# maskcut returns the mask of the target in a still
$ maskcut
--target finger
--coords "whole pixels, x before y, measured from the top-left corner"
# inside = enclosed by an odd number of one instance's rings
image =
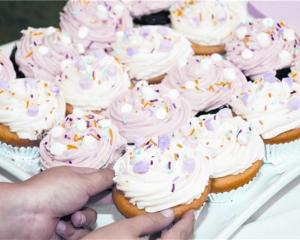
[[[179,239],[183,240],[192,238],[194,230],[195,218],[194,213],[195,212],[191,210],[184,215],[172,228],[164,233],[163,234],[161,238],[162,239]]]
[[[71,216],[71,222],[76,228],[83,227],[87,227],[91,225],[95,224],[95,223],[97,219],[97,212],[94,210],[90,208],[86,208],[81,211],[78,211]]]
[[[75,229],[70,222],[59,221],[57,225],[56,230],[57,235],[66,240],[77,240],[82,238],[88,234],[90,233],[90,231],[86,229],[82,228],[78,229]]]
[[[88,203],[91,204],[93,204],[93,206],[102,205],[106,205],[111,204],[113,203],[111,189],[107,189],[109,190],[106,190],[98,194],[93,196],[94,197],[91,197]]]
[[[104,170],[99,170],[95,172],[86,174],[83,174],[83,178],[86,185],[86,189],[90,196],[96,195],[96,194],[101,192],[111,187],[112,187],[113,183],[114,172],[112,170],[106,169],[102,169]]]
[[[74,172],[81,174],[88,174],[95,173],[99,170],[97,169],[92,168],[78,167],[72,167],[68,166],[68,168],[69,168]]]

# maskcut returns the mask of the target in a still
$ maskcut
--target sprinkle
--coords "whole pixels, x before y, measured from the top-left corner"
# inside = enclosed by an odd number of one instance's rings
[[[48,54],[49,50],[46,46],[40,46],[38,49],[38,50],[41,55],[45,55]]]
[[[160,150],[165,151],[170,145],[171,140],[169,136],[163,135],[165,136],[159,136],[158,139],[158,146]]]
[[[26,59],[32,56],[33,54],[33,52],[31,51],[26,54],[28,55],[25,55],[25,59]]]
[[[174,192],[175,190],[175,184],[173,182],[171,192]]]
[[[242,55],[243,58],[247,60],[252,58],[253,57],[253,53],[250,49],[247,49],[243,50],[241,55]]]
[[[5,81],[1,80],[0,81],[0,88],[3,89],[7,90],[9,87],[9,83]]]
[[[89,29],[87,27],[83,26],[79,28],[78,33],[78,37],[81,39],[83,39],[87,37],[89,33]]]
[[[75,133],[73,140],[76,142],[83,140],[83,137],[80,137],[76,134]]]
[[[263,77],[264,81],[270,83],[274,83],[278,80],[273,73],[269,72],[265,72],[267,73],[264,73]]]
[[[162,120],[166,118],[167,114],[167,112],[165,108],[160,108],[155,111],[155,115],[157,119]]]
[[[39,111],[39,107],[36,105],[31,105],[28,109],[28,114],[31,116],[36,116],[37,115]]]
[[[187,158],[183,163],[183,170],[189,173],[189,174],[193,172],[195,168],[195,160],[192,158]]]
[[[176,153],[174,155],[174,160],[177,161],[179,159],[179,155],[180,154]]]
[[[264,125],[263,121],[259,120],[259,123],[262,125]]]
[[[282,82],[286,84],[290,87],[292,87],[293,83],[293,79],[289,77],[285,77],[287,78],[283,78],[282,81]]]
[[[149,36],[150,32],[148,28],[144,27],[141,27],[139,31],[139,34],[143,37],[145,38]]]
[[[135,173],[142,174],[147,173],[149,170],[149,166],[148,162],[144,161],[140,161],[136,163],[133,166],[133,170]]]
[[[222,108],[224,109],[219,110],[218,114],[217,112],[218,116],[220,116],[222,118],[228,118],[232,117],[232,113],[231,109],[227,108]]]
[[[51,91],[55,96],[59,96],[60,90],[58,86],[54,85],[51,87]]]
[[[130,56],[135,56],[133,55],[137,54],[138,50],[137,52],[137,49],[130,47],[131,48],[127,48],[126,52],[127,50],[127,55]]]
[[[130,104],[126,103],[124,103],[121,108],[121,112],[124,113],[128,113],[132,112],[133,108],[134,107]]]
[[[103,58],[107,56],[107,55],[103,49],[98,49],[94,51],[94,53],[95,57],[99,60],[102,60]]]
[[[260,46],[264,48],[269,47],[271,44],[271,40],[270,35],[264,32],[261,32],[257,34],[256,37],[257,40]]]
[[[168,165],[168,169],[171,170],[171,162],[169,160]]]
[[[109,128],[109,131],[110,143],[112,145],[114,138],[113,132],[111,128]]]
[[[288,108],[292,111],[298,110],[300,107],[300,98],[298,97],[294,97],[290,100],[289,100],[288,104]]]
[[[210,119],[206,119],[204,122],[204,124],[207,130],[212,131],[214,131],[214,128],[212,124],[212,118],[208,118]]]
[[[67,145],[67,149],[70,150],[74,149],[78,149],[76,146],[72,145],[68,144],[70,145]]]

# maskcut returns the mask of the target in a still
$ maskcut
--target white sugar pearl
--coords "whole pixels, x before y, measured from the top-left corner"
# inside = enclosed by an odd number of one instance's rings
[[[212,65],[212,61],[208,58],[205,58],[201,60],[200,63],[200,67],[205,70],[206,70],[206,71],[210,69]]]
[[[78,31],[78,37],[81,39],[83,39],[87,37],[89,33],[89,29],[87,27],[83,26],[84,27],[80,27]]]
[[[114,13],[115,11],[116,16],[121,17],[124,11],[124,6],[120,4],[116,4],[113,9]]]
[[[167,115],[167,111],[163,108],[160,108],[156,110],[155,115],[157,119],[161,120],[165,119]]]
[[[185,87],[190,90],[191,90],[195,88],[196,84],[194,81],[186,81],[185,83]]]
[[[45,46],[40,46],[38,49],[39,53],[43,55],[46,55],[49,51],[49,49]]]
[[[71,64],[71,60],[63,60],[60,64],[60,65],[62,71],[68,68]]]
[[[51,132],[51,136],[55,138],[57,138],[63,136],[64,132],[64,128],[61,126],[56,126],[52,128]]]
[[[271,44],[271,39],[270,35],[264,32],[260,32],[262,33],[258,33],[256,36],[256,38],[260,46],[264,48],[270,46]]]
[[[63,33],[61,36],[61,41],[65,44],[71,44],[71,39],[67,33]]]
[[[283,33],[284,39],[285,39],[289,42],[291,42],[295,40],[295,31],[292,29],[285,29]]]
[[[244,51],[243,49],[242,56],[244,59],[251,59],[253,56],[253,52],[251,50],[247,49],[245,49]]]
[[[238,39],[242,40],[247,34],[247,28],[245,27],[241,27],[236,30],[236,35],[238,38]]]
[[[97,141],[94,137],[90,136],[84,136],[83,141],[83,145],[87,147],[94,147],[94,146]]]
[[[227,68],[223,69],[223,76],[224,80],[228,80],[232,81],[236,79],[236,73],[234,69],[232,68]]]
[[[179,94],[178,90],[175,89],[171,89],[168,93],[167,95],[169,98],[176,99],[179,95]]]
[[[282,64],[289,65],[292,61],[292,55],[287,51],[286,50],[282,50],[279,54],[279,58]]]
[[[77,117],[83,117],[84,116],[84,112],[79,108],[74,108],[72,114]]]
[[[51,154],[58,156],[63,154],[67,149],[66,145],[62,144],[58,142],[53,142],[51,145],[50,150]]]
[[[215,53],[211,55],[211,59],[215,62],[219,62],[223,60],[223,57],[219,54]]]
[[[46,30],[46,35],[51,35],[57,31],[57,29],[53,27],[48,27]]]
[[[143,98],[148,101],[151,100],[155,99],[156,97],[156,92],[150,87],[144,87],[142,90]]]
[[[132,112],[133,108],[133,106],[127,103],[126,103],[122,105],[121,110],[122,113],[128,113]]]
[[[76,128],[80,131],[85,131],[87,128],[87,124],[85,120],[81,119],[77,121],[76,122]]]
[[[263,21],[264,26],[268,27],[272,27],[274,24],[275,23],[273,19],[271,18],[264,18]]]

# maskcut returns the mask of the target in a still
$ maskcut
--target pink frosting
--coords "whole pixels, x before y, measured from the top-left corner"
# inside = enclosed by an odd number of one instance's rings
[[[68,1],[60,17],[60,25],[61,29],[70,35],[74,42],[78,43],[82,51],[92,50],[101,47],[106,47],[115,41],[116,33],[123,30],[128,27],[133,27],[132,19],[127,9],[119,0],[109,1],[95,0],[97,1]]]
[[[13,65],[9,59],[0,51],[0,85],[2,81],[3,82],[6,82],[10,80],[12,80],[16,78],[16,73],[15,73]]]
[[[123,2],[129,10],[132,15],[132,16],[137,17],[144,15],[146,15],[159,12],[163,10],[169,9],[169,8],[172,4],[176,2],[176,0],[165,0],[161,1],[157,0],[153,1],[145,0],[122,0]]]
[[[186,65],[174,68],[169,72],[163,82],[164,85],[178,90],[186,101],[191,105],[193,111],[208,111],[225,105],[230,102],[232,95],[238,94],[241,85],[246,82],[246,79],[242,72],[231,63],[218,54],[214,54],[210,56],[205,57],[195,56],[190,57]]]
[[[264,72],[271,72],[291,66],[297,57],[297,47],[299,50],[299,40],[294,31],[286,26],[283,22],[277,23],[272,19],[268,18],[262,19],[254,19],[253,21],[238,27],[232,37],[226,44],[227,58],[243,71],[244,71],[245,75],[254,78],[260,77]]]
[[[169,134],[179,127],[193,115],[188,104],[184,99],[180,97],[178,92],[174,89],[170,89],[163,86],[155,85],[149,85],[143,81],[136,84],[134,89],[130,90],[116,98],[109,108],[108,111],[108,115],[117,126],[119,128],[120,134],[126,138],[131,143],[143,143],[156,136]]]
[[[20,71],[22,71],[26,77],[30,77],[50,80],[54,80],[56,76],[61,72],[61,63],[65,60],[72,59],[79,55],[79,54],[75,48],[71,43],[71,41],[69,37],[61,32],[60,30],[53,27],[43,28],[33,28],[29,27],[28,29],[22,31],[23,36],[17,44],[17,50],[15,58],[16,62],[19,66]]]
[[[88,167],[97,169],[111,167],[117,159],[121,157],[125,149],[126,145],[125,139],[120,136],[115,126],[108,120],[98,115],[90,113],[83,114],[80,116],[76,114],[68,115],[64,121],[54,127],[41,142],[40,147],[41,160],[42,164],[45,169],[57,166],[65,166]]]

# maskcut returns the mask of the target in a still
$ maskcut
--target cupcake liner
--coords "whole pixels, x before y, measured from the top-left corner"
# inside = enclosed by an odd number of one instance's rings
[[[300,154],[300,139],[297,139],[291,142],[279,144],[266,144],[265,147],[265,156],[264,163],[268,164],[279,165],[284,165],[288,164],[293,161],[297,160],[297,159]]]
[[[5,159],[9,161],[11,161],[23,170],[28,173],[33,175],[38,173],[41,169],[41,164],[40,159],[39,148],[37,147],[16,147],[0,142],[0,156]]]
[[[211,203],[226,203],[231,202],[242,199],[253,185],[255,185],[260,174],[260,172],[258,172],[256,176],[251,181],[244,185],[236,189],[232,190],[228,192],[218,193],[210,193],[208,197],[208,201]]]

